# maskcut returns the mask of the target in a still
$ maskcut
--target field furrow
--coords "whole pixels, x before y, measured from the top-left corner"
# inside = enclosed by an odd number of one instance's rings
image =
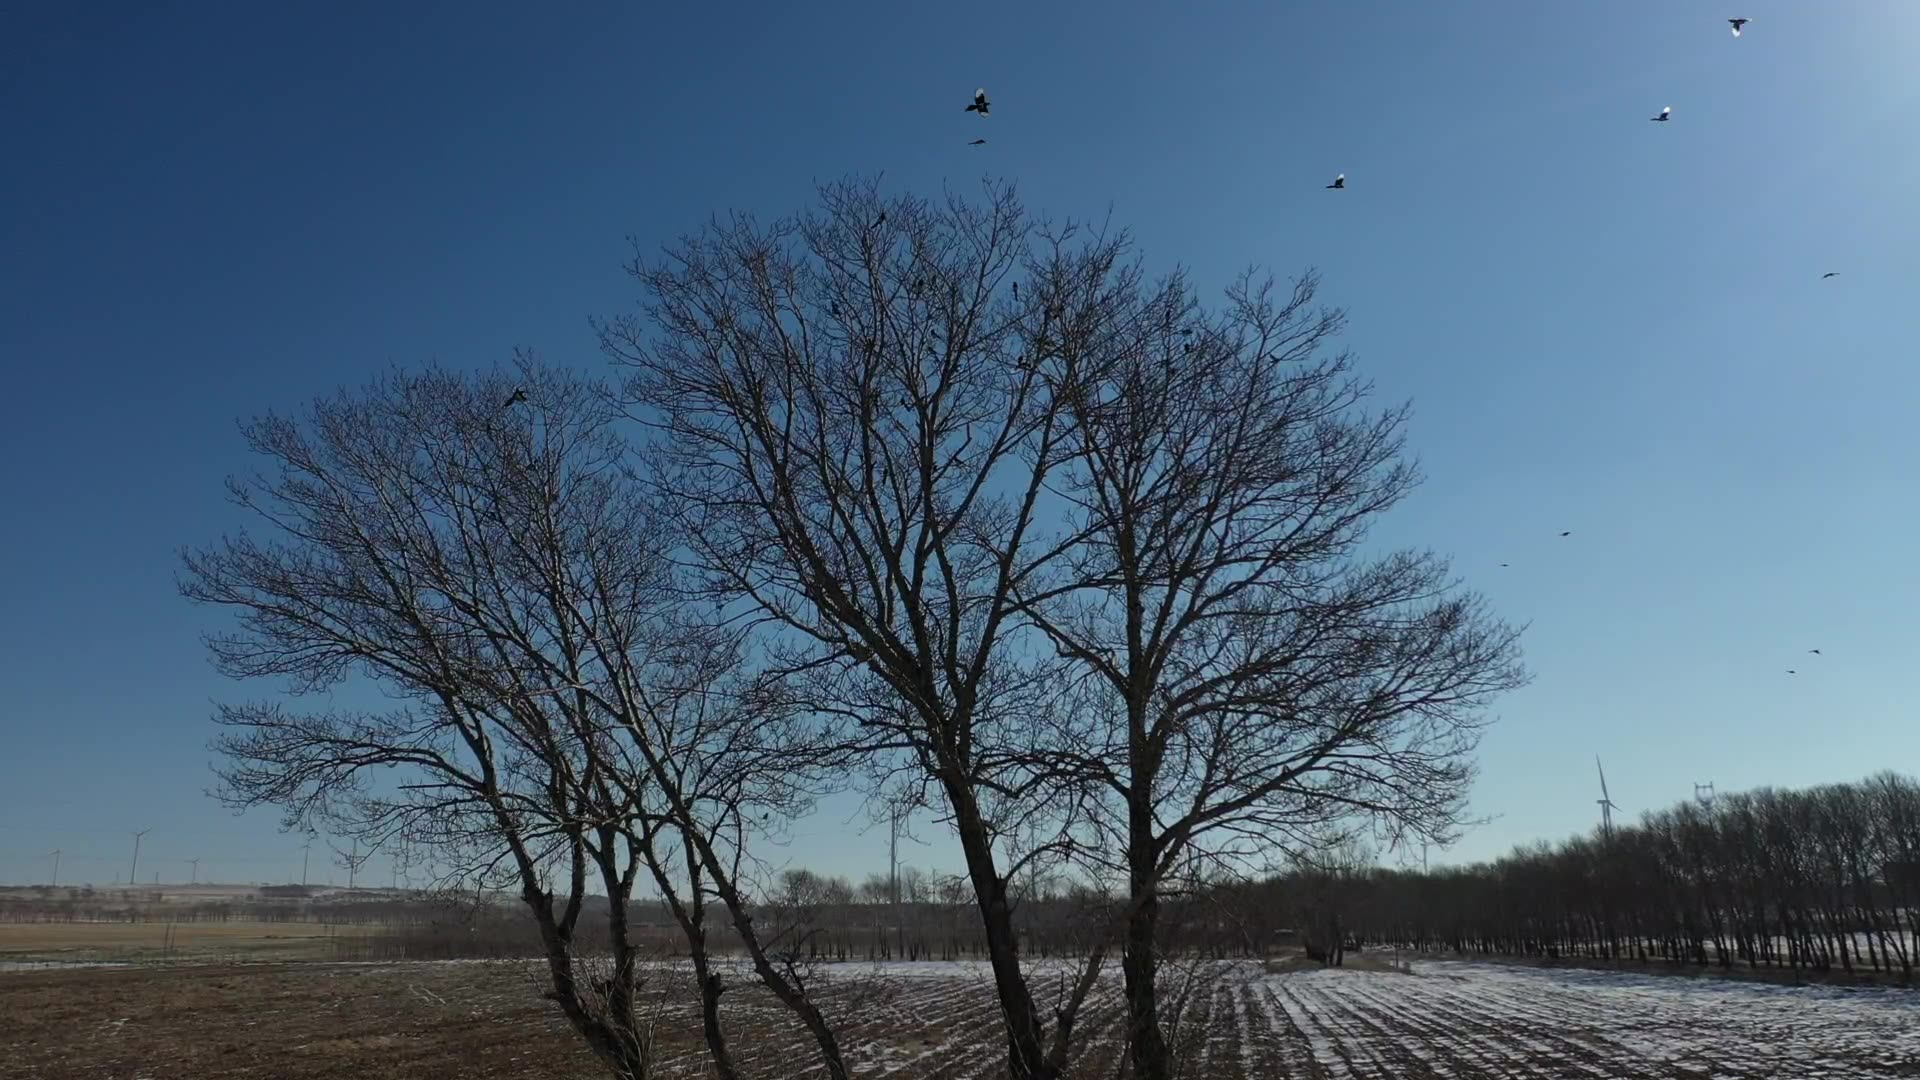
[[[1247,963],[1170,969],[1163,1018],[1182,1076],[1243,1080],[1849,1080],[1920,1076],[1920,997],[1909,991],[1804,987],[1452,962],[1423,964],[1413,973],[1343,969],[1272,974]],[[581,1080],[598,1074],[596,1064],[549,1003],[537,967],[506,963],[286,964],[231,968],[37,970],[0,975],[0,1057],[12,1074],[42,1080],[80,1080],[103,1076],[392,1080],[439,1076],[525,1080]],[[1006,1043],[999,1005],[983,969],[962,965],[846,965],[821,970],[812,988],[838,1033],[844,1058],[857,1080],[995,1080],[1006,1075]],[[734,971],[722,1001],[722,1019],[737,1065],[748,1080],[821,1076],[817,1046],[793,1015],[745,973]],[[712,1076],[689,978],[665,964],[647,973],[640,1006],[655,1025],[660,1080]],[[1118,974],[1110,970],[1096,985],[1076,1026],[1068,1076],[1096,1080],[1121,1076],[1129,1029]],[[1049,1021],[1071,982],[1048,970],[1033,979],[1036,1007]]]

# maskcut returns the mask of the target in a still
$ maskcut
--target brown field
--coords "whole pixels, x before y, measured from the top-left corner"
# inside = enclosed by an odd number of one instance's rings
[[[490,965],[422,965],[419,971],[317,964],[18,971],[0,975],[0,1057],[5,1075],[54,1079],[103,1077],[314,1078],[350,1075],[363,1080],[409,1077],[588,1077],[594,1063],[545,1006],[521,969]]]
[[[0,923],[0,962],[58,961],[141,962],[170,958],[182,959],[279,960],[332,958],[336,935],[363,936],[364,932],[309,922],[257,922],[252,921],[192,921]]]
[[[1725,983],[1593,972],[1443,962],[1419,964],[1414,975],[1379,970],[1266,972],[1258,963],[1223,966],[1180,1014],[1173,1035],[1188,1076],[1240,1080],[1619,1078],[1627,1080],[1752,1080],[1820,1075],[1828,1080],[1920,1076],[1920,1000],[1910,992]],[[540,995],[539,968],[519,962],[352,964],[317,963],[0,971],[0,1071],[9,1077],[288,1078],[586,1078],[604,1075]],[[997,1008],[977,966],[920,964],[889,967],[846,965],[824,996],[856,1076],[876,1080],[979,1080],[1004,1074]],[[736,978],[725,1000],[728,1032],[747,1075],[759,1078],[815,1076],[811,1043],[767,995]],[[658,1020],[663,1078],[708,1076],[682,973],[667,971],[653,985],[649,1008]],[[1117,980],[1105,980],[1082,1023],[1073,1077],[1114,1077],[1121,1029]]]

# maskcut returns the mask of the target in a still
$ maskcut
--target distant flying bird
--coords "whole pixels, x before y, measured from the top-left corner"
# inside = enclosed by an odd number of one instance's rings
[[[1654,122],[1666,122],[1670,121],[1671,105],[1663,108],[1660,114],[1649,119]]]
[[[1794,675],[1798,672],[1794,669],[1786,669],[1786,673],[1790,675]]]
[[[1562,531],[1559,535],[1562,537],[1567,537],[1571,535],[1571,530],[1567,531]]]
[[[1344,189],[1346,178],[1343,172],[1337,176],[1335,181],[1325,186],[1329,189]]]
[[[968,145],[973,146],[983,145],[988,141],[982,137],[969,142]]]
[[[1731,18],[1726,21],[1731,25],[1731,30],[1732,36],[1737,37],[1741,36],[1743,26],[1752,20],[1745,18]]]
[[[1809,653],[1815,655],[1822,655],[1821,650],[1817,648],[1809,649]]]
[[[963,111],[979,113],[983,118],[990,113],[990,103],[984,88],[978,88],[972,102]]]
[[[508,409],[515,405],[527,402],[528,396],[523,386],[515,389],[502,407],[503,410]]]
[[[1501,567],[1509,567],[1511,564],[1503,562],[1498,565]]]
[[[1837,276],[1837,272],[1828,272],[1822,275],[1822,280],[1828,279]]]

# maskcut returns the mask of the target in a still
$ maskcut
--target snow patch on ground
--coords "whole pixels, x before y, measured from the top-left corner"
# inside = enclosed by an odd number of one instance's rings
[[[1412,975],[1333,970],[1267,976],[1259,981],[1266,992],[1248,999],[1273,1029],[1289,1033],[1328,1076],[1389,1075],[1408,1068],[1440,1075],[1546,1075],[1566,1077],[1778,1076],[1841,1078],[1910,1075],[1920,1072],[1920,994],[1896,989],[1794,986],[1442,961],[1420,963]]]

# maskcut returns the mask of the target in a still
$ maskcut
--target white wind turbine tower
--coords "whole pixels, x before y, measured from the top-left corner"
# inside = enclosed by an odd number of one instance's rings
[[[1603,767],[1599,759],[1596,755],[1596,768],[1599,774],[1602,797],[1597,803],[1601,809],[1603,834],[1610,839],[1613,831],[1612,813],[1617,807],[1611,800],[1607,789]]]

